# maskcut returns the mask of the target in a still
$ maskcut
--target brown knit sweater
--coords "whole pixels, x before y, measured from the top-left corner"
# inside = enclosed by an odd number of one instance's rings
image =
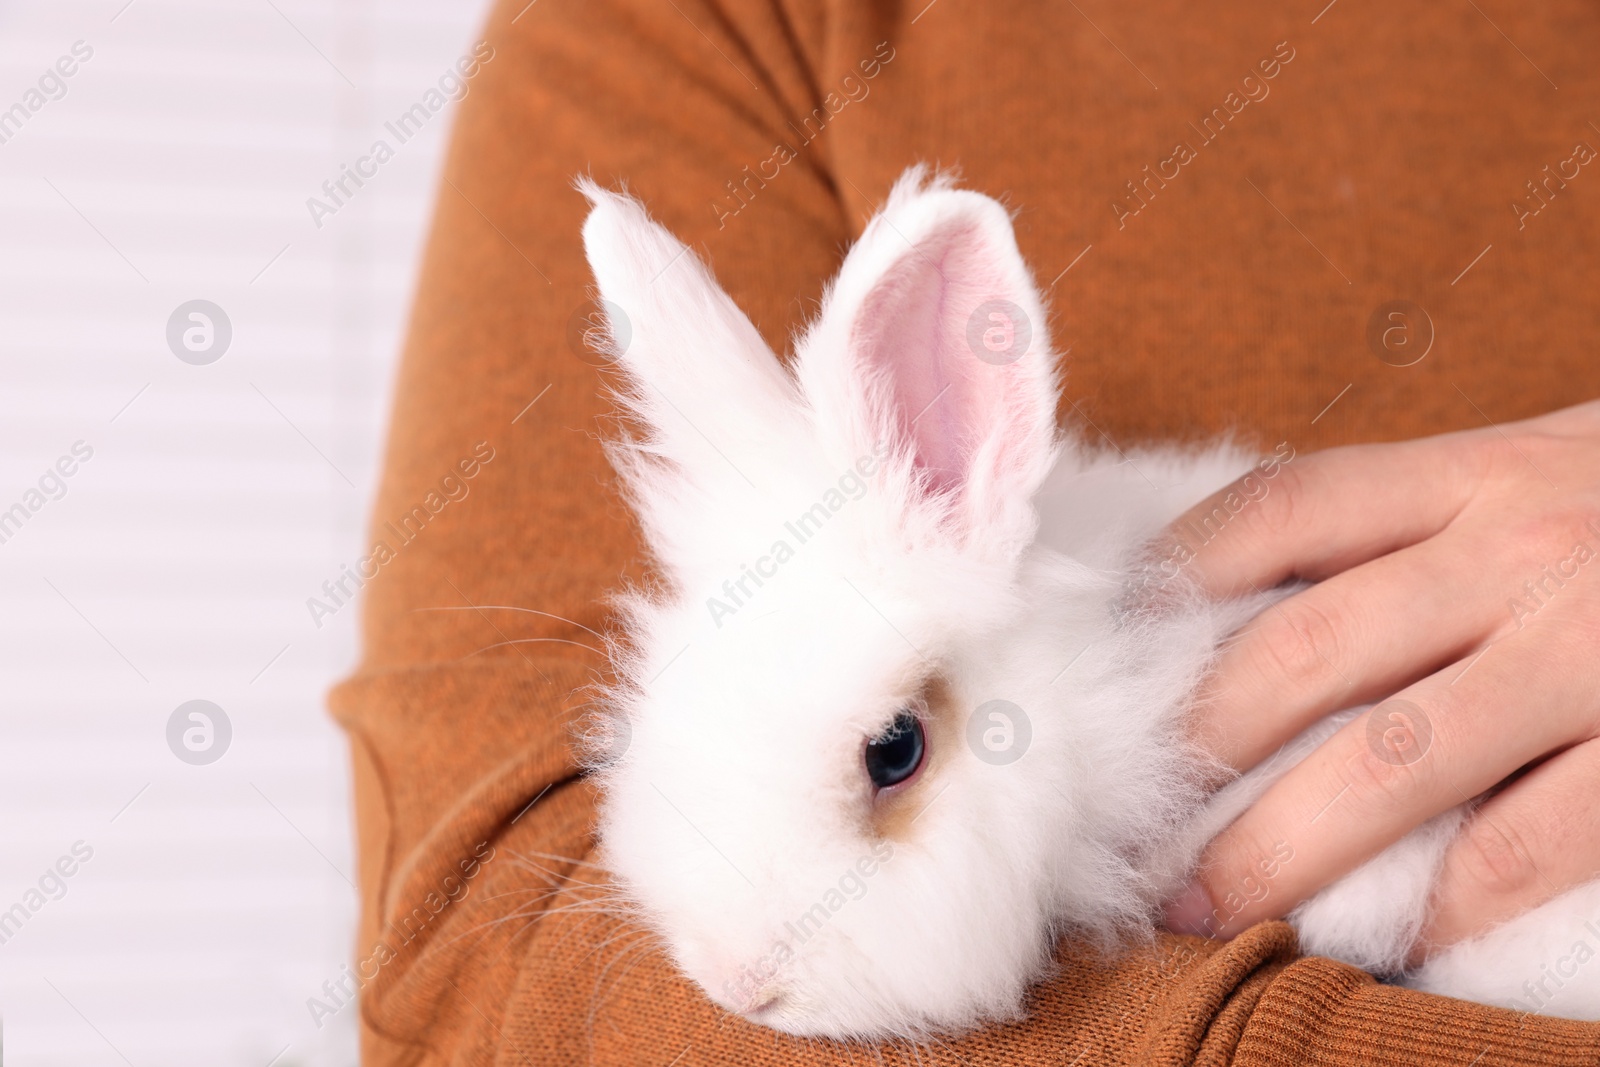
[[[960,168],[964,182],[1014,207],[1020,243],[1052,305],[1052,332],[1067,361],[1064,411],[1120,445],[1230,432],[1298,449],[1413,436],[1524,417],[1600,395],[1600,270],[1594,243],[1600,221],[1600,6],[1592,0],[1457,0],[1404,6],[1367,0],[1122,5],[1103,0],[504,0],[485,29],[491,49],[462,103],[400,377],[386,471],[373,527],[378,573],[368,584],[365,661],[331,700],[354,751],[364,913],[357,950],[365,1056],[370,1064],[1020,1063],[1469,1064],[1600,1063],[1600,1027],[1514,1014],[1382,986],[1348,966],[1297,955],[1289,927],[1267,923],[1224,945],[1172,937],[1115,962],[1060,948],[1060,973],[1031,997],[1028,1020],[921,1046],[866,1047],[792,1040],[722,1014],[681,977],[646,935],[607,909],[591,858],[594,794],[575,772],[569,730],[606,667],[595,632],[607,629],[606,590],[644,572],[636,531],[598,446],[607,429],[601,361],[582,346],[590,279],[578,238],[585,205],[569,184],[578,172],[627,185],[704,257],[779,352],[896,176],[918,159]]]

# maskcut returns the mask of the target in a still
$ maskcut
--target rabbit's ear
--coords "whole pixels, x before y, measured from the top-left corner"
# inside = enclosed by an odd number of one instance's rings
[[[638,201],[581,178],[575,184],[593,206],[583,228],[585,250],[605,308],[607,333],[603,347],[628,380],[617,396],[644,433],[611,450],[657,554],[671,566],[684,567],[713,552],[710,513],[738,513],[739,505],[768,488],[770,457],[794,447],[799,409],[793,386],[777,357],[695,254],[650,217]]]
[[[583,228],[584,248],[605,306],[607,324],[606,351],[640,389],[630,404],[652,430],[652,449],[693,472],[732,472],[717,450],[730,454],[772,433],[774,416],[792,419],[795,401],[786,371],[745,314],[733,302],[694,253],[646,213],[645,207],[632,197],[606,191],[586,178],[575,183],[593,206]]]
[[[915,483],[925,501],[941,503],[965,534],[1032,537],[1030,499],[1056,459],[1056,358],[1050,347],[1041,301],[1017,246],[1008,214],[997,201],[975,192],[954,189],[945,178],[927,182],[919,166],[900,179],[883,209],[851,250],[814,326],[802,343],[798,374],[826,437],[865,450],[884,440],[917,472]]]

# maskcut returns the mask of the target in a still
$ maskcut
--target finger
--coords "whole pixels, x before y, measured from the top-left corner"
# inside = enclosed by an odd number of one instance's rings
[[[1391,444],[1347,446],[1283,461],[1263,460],[1252,472],[1192,508],[1170,526],[1162,566],[1164,573],[1187,572],[1205,591],[1222,598],[1274,586],[1289,577],[1323,578],[1439,533],[1462,510],[1481,480],[1485,461],[1480,430]]]
[[[1183,932],[1229,936],[1260,920],[1282,917],[1303,900],[1350,871],[1428,819],[1483,792],[1525,764],[1587,737],[1595,724],[1597,676],[1581,627],[1557,626],[1520,630],[1490,647],[1478,661],[1452,665],[1353,720],[1281,778],[1207,848],[1195,883],[1168,912],[1169,926]],[[1408,722],[1414,744],[1408,749],[1391,749],[1389,727]],[[1280,864],[1263,893],[1262,865],[1288,849],[1293,859]],[[1513,714],[1521,726],[1507,732],[1504,719]],[[1549,671],[1550,663],[1574,665],[1568,670]]]
[[[1476,540],[1450,532],[1355,567],[1264,610],[1231,641],[1204,685],[1199,699],[1205,713],[1196,719],[1197,740],[1210,754],[1239,771],[1252,767],[1313,722],[1338,709],[1359,705],[1399,690],[1477,648],[1505,621],[1505,607],[1490,591],[1499,587],[1490,572],[1473,564],[1481,555]]]
[[[1439,947],[1472,937],[1600,875],[1600,806],[1595,803],[1600,774],[1600,740],[1589,740],[1551,758],[1483,804],[1446,853],[1435,891],[1434,908],[1421,937],[1415,963]]]

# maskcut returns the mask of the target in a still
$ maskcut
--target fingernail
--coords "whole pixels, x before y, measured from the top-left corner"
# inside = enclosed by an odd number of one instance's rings
[[[1191,882],[1178,896],[1168,903],[1164,911],[1164,925],[1173,932],[1198,937],[1211,937],[1212,933],[1206,927],[1215,909],[1208,895],[1198,882]]]

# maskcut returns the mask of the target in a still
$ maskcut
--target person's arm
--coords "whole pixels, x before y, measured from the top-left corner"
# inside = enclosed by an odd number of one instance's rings
[[[591,283],[578,240],[584,205],[569,181],[577,173],[626,182],[664,224],[705,254],[721,282],[781,352],[787,332],[808,314],[873,197],[882,198],[898,168],[870,172],[841,160],[841,148],[882,132],[867,114],[893,114],[890,101],[929,91],[953,65],[972,61],[968,31],[958,21],[917,27],[921,59],[906,53],[913,12],[893,5],[505,0],[485,31],[494,56],[481,64],[458,118],[401,371],[385,477],[372,528],[387,550],[367,586],[365,661],[332,701],[352,740],[359,819],[363,919],[353,969],[360,982],[365,1063],[820,1064],[874,1060],[874,1051],[790,1039],[723,1014],[680,975],[647,934],[612,905],[603,873],[593,866],[593,797],[572,760],[571,729],[585,711],[586,687],[603,676],[606,591],[645,574],[631,517],[615,493],[599,441],[609,431],[603,378],[577,341]],[[1296,959],[1289,929],[1264,924],[1227,945],[1166,936],[1113,962],[1061,949],[1061,973],[1034,992],[1026,1020],[924,1044],[880,1051],[929,1063],[1549,1063],[1593,1062],[1595,1036],[1585,1028],[1378,987],[1362,973],[1325,960]],[[774,177],[744,184],[851,71],[886,43],[900,51],[871,82],[885,111],[845,114]],[[909,139],[891,154],[900,164],[941,157],[940,145]]]

